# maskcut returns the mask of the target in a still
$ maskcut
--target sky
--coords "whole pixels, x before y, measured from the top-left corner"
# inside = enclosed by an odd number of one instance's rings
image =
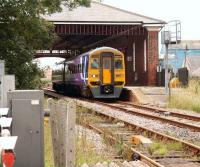
[[[200,21],[199,17],[200,5],[200,1],[198,0],[103,0],[104,3],[120,8],[136,13],[155,18],[163,20],[167,22],[173,20],[179,20],[181,21],[182,31],[182,39],[185,40],[200,40]]]
[[[180,20],[182,29],[181,28],[182,40],[200,40],[200,19],[198,18],[200,9],[200,0],[102,0],[103,3],[120,8],[136,13],[150,17],[163,20],[163,21],[168,22],[172,20]],[[44,58],[40,59],[40,67],[43,67],[49,65],[55,68],[55,62],[60,60],[59,59],[51,58]]]

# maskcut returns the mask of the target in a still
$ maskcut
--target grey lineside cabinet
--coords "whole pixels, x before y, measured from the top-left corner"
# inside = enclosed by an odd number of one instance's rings
[[[3,95],[3,78],[5,74],[5,70],[4,72],[5,68],[4,70],[5,66],[4,68],[5,64],[4,66],[4,61],[0,60],[0,107],[3,107],[3,102],[4,104],[3,98],[4,100]]]
[[[11,109],[9,115],[13,117],[12,128],[12,136],[19,136],[17,141],[15,150],[16,156],[16,161],[14,167],[44,167],[44,145],[43,114],[43,105],[44,95],[43,91],[32,90],[20,91],[19,90],[8,92],[8,107]]]

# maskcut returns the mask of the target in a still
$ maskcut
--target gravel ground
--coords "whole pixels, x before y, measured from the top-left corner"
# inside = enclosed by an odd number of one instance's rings
[[[175,112],[182,113],[190,115],[199,116],[200,118],[200,113],[194,112],[196,111],[186,110],[178,109],[170,108],[166,108],[166,110]]]
[[[95,150],[104,150],[106,149],[106,145],[103,142],[103,140],[101,136],[93,131],[93,130],[88,129],[83,127],[79,125],[76,125],[76,134],[80,136],[80,137],[82,136],[86,137],[86,139],[88,143],[92,143],[92,146],[93,144]]]
[[[112,104],[115,105],[116,105],[120,107],[123,107],[130,110],[142,113],[150,114],[155,116],[159,116],[164,118],[173,120],[185,123],[199,126],[200,124],[200,122],[190,120],[182,118],[180,118],[166,114],[166,115],[163,113],[159,113],[148,111],[141,109],[135,108],[128,105],[116,104]],[[170,109],[169,112],[170,114]],[[192,115],[191,113],[190,115]],[[199,114],[198,116],[200,116]]]
[[[194,143],[200,141],[200,132],[192,132],[191,130],[177,127],[166,123],[161,123],[163,122],[147,119],[142,117],[136,116],[121,112],[117,110],[106,107],[105,106],[87,102],[82,101],[78,100],[77,102],[82,105],[82,106],[99,112],[106,115],[113,116],[116,118],[135,124],[139,126],[148,128],[152,130],[170,135],[186,141],[191,141]]]
[[[176,112],[186,114],[195,116],[199,116],[200,118],[200,113],[194,112],[196,111],[188,110],[179,109],[173,108],[169,108],[163,107],[153,106],[152,104],[152,107],[158,107],[158,108],[166,110],[170,112],[171,111],[172,112]],[[143,105],[148,107],[150,105]]]

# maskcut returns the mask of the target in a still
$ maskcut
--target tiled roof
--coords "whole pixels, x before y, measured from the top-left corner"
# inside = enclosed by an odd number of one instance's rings
[[[187,48],[190,49],[199,49],[200,51],[200,40],[184,40],[179,44],[175,44],[169,45],[169,49],[181,49],[185,50],[186,48],[186,44],[187,46]]]
[[[160,25],[165,23],[164,21],[152,18],[134,13],[127,11],[114,7],[98,2],[92,0],[90,8],[88,7],[80,6],[72,10],[69,10],[66,6],[62,6],[63,9],[62,12],[44,16],[44,18],[55,23],[60,22],[62,22],[66,24],[75,24],[80,23],[78,24],[86,23],[95,24],[97,23],[102,24],[100,23],[109,24],[123,24],[121,23],[128,24],[160,24]]]
[[[199,76],[200,78],[200,55],[195,56],[197,55],[193,56],[187,56],[186,59],[186,65],[189,71],[190,75],[195,76]]]

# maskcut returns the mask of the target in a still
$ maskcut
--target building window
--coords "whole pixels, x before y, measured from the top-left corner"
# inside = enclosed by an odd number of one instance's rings
[[[146,38],[144,41],[144,70],[146,73],[147,69],[147,62],[146,49]]]
[[[135,41],[133,44],[133,70],[135,73],[136,69],[136,63],[135,50]]]

